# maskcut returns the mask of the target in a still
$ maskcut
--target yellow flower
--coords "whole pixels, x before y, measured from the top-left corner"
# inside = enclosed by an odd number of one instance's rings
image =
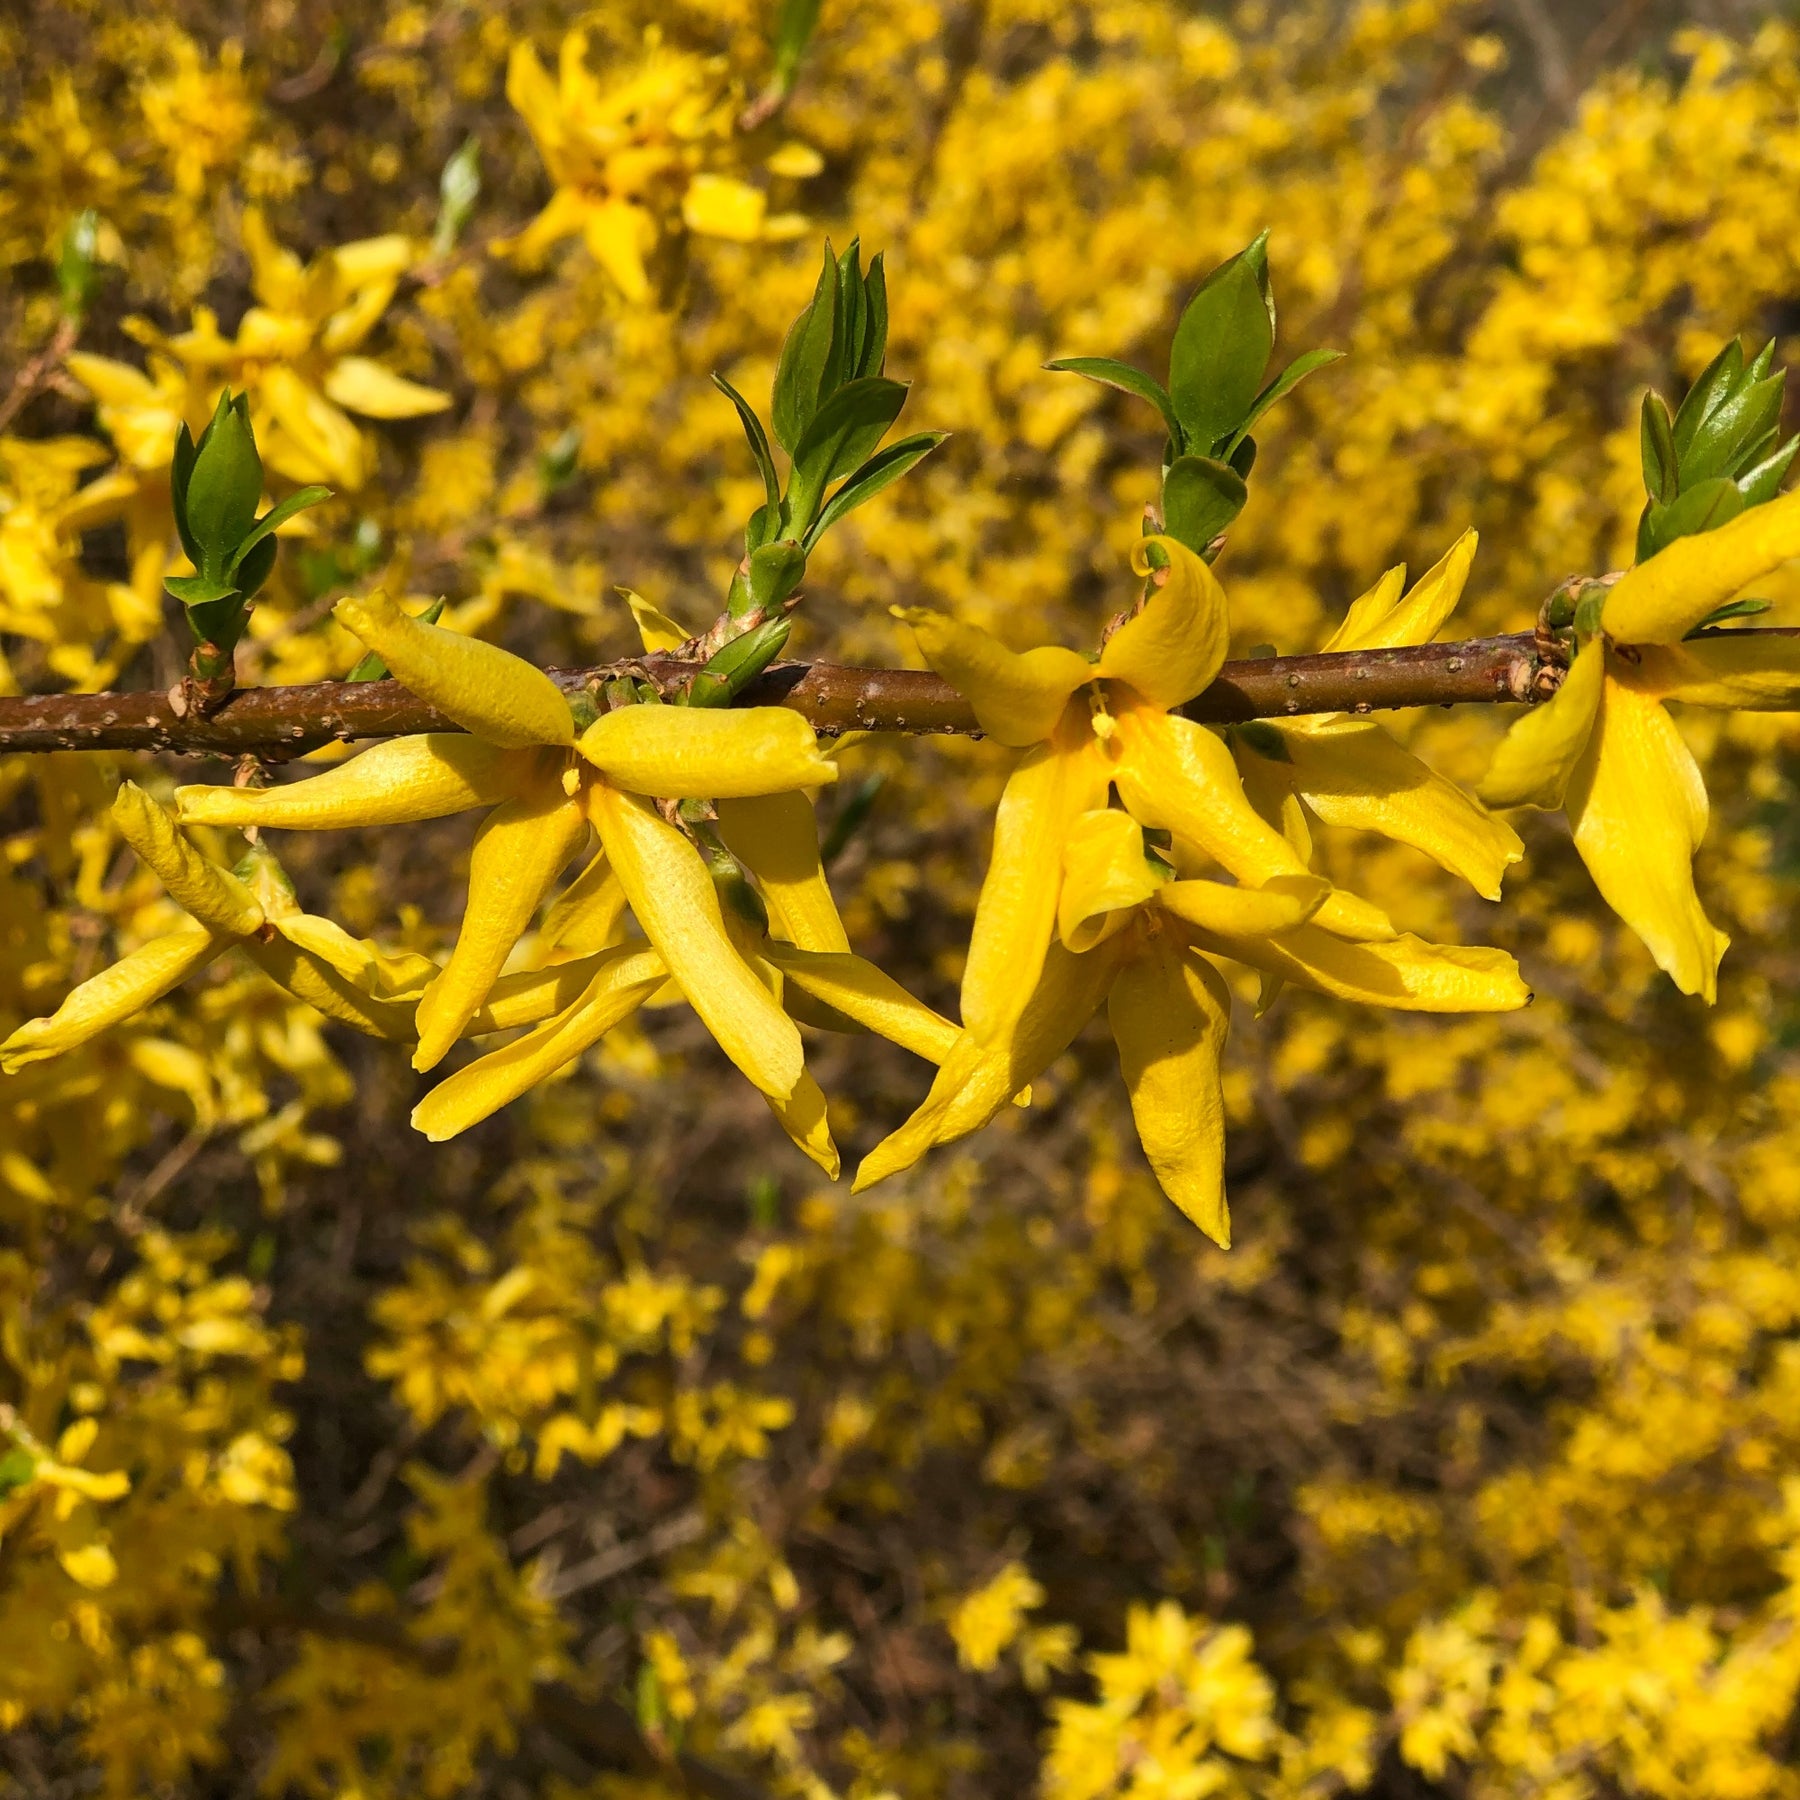
[[[347,491],[360,487],[369,473],[362,437],[348,413],[381,419],[418,417],[448,408],[451,396],[401,377],[359,350],[385,311],[416,251],[412,240],[397,233],[341,245],[305,264],[273,238],[259,209],[244,214],[243,237],[257,303],[245,313],[233,338],[224,337],[210,308],[196,307],[190,330],[169,337],[142,319],[127,320],[129,334],[162,356],[152,358],[151,378],[113,360],[85,354],[71,359],[71,369],[102,403],[102,421],[137,468],[165,467],[173,452],[174,426],[182,417],[198,433],[220,391],[227,386],[250,393],[253,424],[265,465],[296,483],[322,482]]]
[[[139,788],[126,781],[116,796],[112,813],[121,833],[195,923],[154,939],[75,988],[52,1015],[27,1021],[0,1045],[0,1070],[10,1074],[41,1059],[65,1053],[141,1012],[234,947],[287,992],[368,1035],[403,1040],[412,1037],[411,1005],[393,997],[415,986],[423,957],[388,958],[369,944],[353,939],[332,921],[301,911],[288,880],[268,852],[254,849],[235,874],[209,861],[187,840],[165,810]]]
[[[515,44],[509,61],[506,95],[525,120],[557,190],[546,207],[519,236],[494,247],[530,263],[567,236],[579,235],[628,300],[641,303],[651,292],[645,263],[665,225],[677,215],[691,232],[743,242],[794,235],[801,222],[789,216],[768,217],[763,191],[735,178],[701,166],[710,148],[731,137],[735,106],[719,60],[667,49],[654,31],[647,34],[645,55],[634,68],[609,84],[598,82],[588,67],[588,32],[579,26],[564,36],[554,82],[528,43]]]
[[[188,198],[200,197],[212,172],[233,163],[255,126],[255,107],[242,72],[242,45],[233,40],[223,44],[217,64],[209,70],[198,44],[178,31],[168,40],[173,66],[166,75],[145,82],[138,93],[145,120],[169,162],[177,190]]]
[[[1232,728],[1228,736],[1248,791],[1272,820],[1286,827],[1304,856],[1309,838],[1305,817],[1290,804],[1294,797],[1327,825],[1373,831],[1421,850],[1490,900],[1498,900],[1503,871],[1523,855],[1519,838],[1509,826],[1405,749],[1379,723],[1342,714],[1262,721]],[[1478,540],[1470,530],[1404,595],[1405,566],[1391,569],[1355,603],[1323,649],[1334,652],[1367,652],[1429,642],[1437,635],[1460,597]]]
[[[463,1130],[568,1063],[663,987],[672,983],[809,1154],[835,1172],[822,1095],[806,1071],[795,1017],[871,1028],[941,1059],[955,1030],[849,951],[821,867],[807,790],[837,778],[801,716],[781,708],[716,710],[646,704],[600,715],[578,738],[568,701],[544,672],[496,647],[419,622],[379,594],[340,602],[336,614],[406,683],[473,735],[433,734],[388,741],[313,779],[279,791],[184,787],[176,797],[184,821],[308,829],[400,824],[491,805],[473,847],[465,918],[448,964],[422,989],[414,1067],[434,1068],[460,1036],[528,1026],[534,1030],[455,1074],[419,1105],[414,1122],[435,1139]],[[758,875],[774,936],[766,938],[727,915],[702,852],[656,805],[704,795],[715,803],[720,838]],[[562,872],[587,845],[591,825],[600,849],[546,917],[542,948],[563,961],[503,978],[501,970]],[[648,942],[613,940],[627,904]]]
[[[1054,645],[1015,654],[987,633],[926,609],[903,610],[932,666],[971,701],[982,729],[1000,743],[1027,751],[1007,783],[996,818],[993,854],[977,907],[962,985],[963,1025],[978,1040],[999,1041],[1017,1021],[1038,978],[1056,925],[1068,834],[1078,818],[1104,806],[1110,789],[1139,825],[1174,835],[1252,887],[1280,877],[1309,877],[1305,859],[1248,803],[1229,750],[1213,732],[1173,711],[1212,682],[1223,660],[1228,638],[1225,596],[1205,562],[1173,538],[1146,539],[1134,552],[1134,570],[1151,577],[1151,592],[1139,611],[1112,632],[1096,660]],[[1353,941],[1392,939],[1395,928],[1377,908],[1348,894],[1331,890],[1316,911],[1318,925]]]
[[[1800,491],[1758,506],[1713,532],[1683,537],[1621,577],[1596,609],[1591,600],[1577,615],[1578,654],[1558,694],[1519,719],[1501,745],[1480,791],[1490,803],[1566,810],[1577,848],[1608,905],[1632,928],[1683,992],[1716,999],[1716,969],[1729,940],[1709,922],[1695,890],[1691,861],[1708,825],[1708,800],[1699,768],[1663,704],[1666,699],[1731,710],[1790,710],[1800,707],[1800,640],[1764,632],[1694,631],[1745,586],[1800,553]]]
[[[1277,873],[1255,886],[1184,877],[1150,850],[1141,826],[1123,810],[1098,806],[1066,822],[1055,912],[1055,937],[1014,1021],[986,1037],[966,1030],[944,1061],[927,1099],[907,1122],[869,1153],[855,1178],[858,1191],[913,1164],[927,1149],[977,1130],[1058,1057],[1105,1003],[1141,1142],[1161,1186],[1184,1213],[1223,1246],[1229,1245],[1229,1221],[1223,1188],[1224,1112],[1218,1065],[1231,1009],[1229,991],[1212,958],[1227,958],[1323,992],[1375,1005],[1419,1011],[1502,1011],[1525,1005],[1529,999],[1512,958],[1498,950],[1430,945],[1408,934],[1352,943],[1318,924],[1334,892],[1322,878],[1300,871]]]

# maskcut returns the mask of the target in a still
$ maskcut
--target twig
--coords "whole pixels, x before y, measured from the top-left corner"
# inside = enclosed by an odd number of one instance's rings
[[[185,754],[296,754],[328,742],[458,730],[456,724],[394,680],[238,689],[210,717],[176,715],[165,694],[156,691],[0,698],[0,752],[68,750],[151,750]],[[1548,697],[1561,680],[1553,650],[1528,632],[1488,638],[1365,652],[1322,653],[1229,661],[1212,684],[1183,709],[1188,717],[1209,723],[1465,703],[1526,702]],[[948,682],[929,672],[820,664],[775,664],[742,695],[745,704],[785,706],[801,713],[824,735],[869,731],[969,735],[978,731],[973,710]],[[549,671],[564,693],[598,695],[606,680],[629,673],[671,689],[700,665],[655,655],[598,667]]]
[[[0,400],[0,432],[4,432],[23,409],[48,383],[63,359],[73,347],[79,334],[80,321],[73,317],[64,317],[49,341],[16,372],[4,398]]]

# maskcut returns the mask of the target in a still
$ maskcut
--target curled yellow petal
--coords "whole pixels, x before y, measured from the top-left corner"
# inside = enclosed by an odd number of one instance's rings
[[[1126,808],[1144,825],[1167,829],[1204,851],[1244,885],[1261,888],[1278,876],[1308,876],[1311,872],[1292,844],[1249,804],[1230,751],[1211,730],[1184,718],[1135,707],[1118,714],[1112,775]],[[1354,941],[1393,937],[1393,927],[1377,907],[1334,888],[1315,917],[1320,925]]]
[[[1593,736],[1569,783],[1567,806],[1575,844],[1604,899],[1637,934],[1683,992],[1715,1000],[1717,966],[1730,940],[1707,919],[1694,888],[1692,857],[1707,828],[1708,804],[1704,784],[1690,751],[1657,698],[1608,679]]]
[[[1353,604],[1343,623],[1322,648],[1329,651],[1373,650],[1428,643],[1436,636],[1459,600],[1479,543],[1476,531],[1467,530],[1450,549],[1402,598],[1399,592],[1405,569],[1390,570],[1372,589]]]
[[[1800,554],[1800,489],[1748,510],[1716,530],[1680,538],[1647,561],[1628,571],[1607,594],[1602,614],[1603,629],[1614,642],[1628,644],[1676,642],[1722,604],[1734,598],[1745,585]]]
[[[1170,882],[1158,892],[1158,904],[1184,921],[1208,931],[1247,936],[1289,931],[1313,918],[1330,894],[1330,883],[1318,876],[1277,876],[1262,888],[1236,887],[1210,880],[1192,879]]]
[[[121,833],[139,856],[157,875],[172,898],[204,926],[225,935],[242,936],[255,931],[263,924],[264,910],[244,882],[201,855],[179,830],[170,815],[132,782],[121,783],[111,811]]]
[[[666,963],[673,980],[732,1061],[764,1093],[783,1100],[791,1095],[803,1072],[803,1050],[798,1030],[728,939],[715,887],[696,849],[680,832],[630,797],[600,781],[588,791],[590,811],[637,920]]]
[[[1007,782],[995,818],[992,858],[978,898],[962,980],[961,1007],[965,1028],[984,1040],[998,1036],[1018,1018],[1036,982],[1055,929],[1066,834],[1078,815],[1104,805],[1107,789],[1107,768],[1089,738],[1085,720],[1065,720],[1053,741],[1028,750]]]
[[[1597,640],[1582,647],[1557,693],[1548,701],[1533,706],[1512,724],[1478,790],[1482,799],[1493,806],[1531,805],[1552,810],[1560,808],[1572,773],[1591,737],[1600,704],[1606,657],[1604,646]]]
[[[205,930],[187,927],[149,942],[74,988],[52,1015],[23,1022],[0,1046],[0,1072],[11,1074],[31,1063],[69,1051],[147,1008],[228,948],[228,941]]]
[[[596,968],[576,1000],[555,1017],[511,1043],[489,1052],[442,1081],[414,1107],[411,1124],[433,1142],[444,1141],[499,1110],[576,1058],[630,1014],[665,977],[663,961],[652,949],[621,946],[596,958]]]
[[[626,903],[624,892],[602,849],[598,849],[580,875],[549,905],[538,934],[538,950],[545,961],[558,962],[607,948],[616,942]]]
[[[412,618],[379,589],[365,598],[345,597],[333,609],[338,620],[384,660],[394,677],[474,735],[505,748],[570,744],[574,737],[572,717],[563,695],[544,672],[497,646]]]
[[[1143,539],[1132,548],[1132,567],[1139,576],[1150,575],[1155,585],[1142,609],[1115,631],[1102,650],[1097,672],[1104,678],[1121,680],[1151,706],[1167,709],[1183,703],[1211,683],[1224,660],[1230,639],[1226,595],[1206,563],[1193,551],[1170,537]],[[1154,544],[1168,555],[1168,567],[1153,572],[1147,553]]]
[[[674,652],[680,649],[692,636],[678,622],[630,589],[621,588],[617,591],[625,601],[638,630],[643,648],[649,654]]]
[[[330,1018],[369,1036],[409,1043],[414,1036],[414,1005],[408,1002],[377,999],[313,953],[279,935],[267,943],[252,937],[238,946],[275,984]]]
[[[1219,1064],[1229,1022],[1230,996],[1220,975],[1200,956],[1172,942],[1164,932],[1121,966],[1108,999],[1109,1017],[1140,1141],[1161,1187],[1190,1220],[1223,1248],[1230,1247],[1229,1218],[1223,1180],[1225,1125]]]
[[[1680,643],[1642,646],[1637,666],[1622,665],[1618,673],[1627,685],[1687,704],[1734,710],[1800,711],[1800,639],[1766,632],[1735,630],[1707,634]]]
[[[320,773],[280,788],[254,789],[223,786],[186,786],[176,789],[177,816],[186,823],[310,830],[411,823],[437,818],[476,806],[497,804],[519,791],[540,767],[540,757],[531,751],[507,751],[474,736],[435,732],[381,742]]]
[[[1274,936],[1241,936],[1188,927],[1187,935],[1203,950],[1341,998],[1403,1010],[1435,1012],[1492,1012],[1518,1009],[1532,999],[1511,956],[1490,947],[1434,945],[1407,933],[1382,942],[1348,942],[1311,923]]]
[[[581,735],[579,752],[617,787],[658,798],[740,798],[828,784],[837,780],[837,765],[819,753],[813,729],[798,712],[778,707],[712,709],[665,705],[624,707],[601,716]]]
[[[821,953],[770,940],[763,950],[768,961],[781,971],[791,988],[796,988],[846,1018],[934,1063],[943,1064],[960,1033],[955,1025],[917,999],[879,968],[853,953]]]
[[[849,943],[821,862],[816,816],[811,801],[798,791],[717,801],[717,827],[724,844],[755,876],[768,910],[772,933],[804,950],[848,953]]]
[[[1135,910],[1169,879],[1169,870],[1153,865],[1148,856],[1141,827],[1124,811],[1101,808],[1082,813],[1071,822],[1065,841],[1063,875],[1057,910],[1057,931],[1065,948],[1077,954],[1090,949],[1128,924]]]
[[[1052,942],[1044,959],[1041,977],[1015,1022],[999,1037],[984,1042],[965,1030],[945,1059],[924,1102],[906,1122],[874,1148],[859,1167],[852,1190],[858,1192],[916,1163],[930,1147],[962,1137],[986,1124],[1061,1054],[1103,1003],[1118,967],[1121,939],[1116,938],[1078,957]]]
[[[278,934],[332,968],[343,978],[373,994],[376,982],[375,954],[369,945],[356,939],[333,921],[318,915],[297,912],[273,919],[271,923]]]
[[[841,1159],[829,1129],[825,1096],[813,1076],[804,1070],[792,1095],[784,1100],[765,1095],[772,1112],[792,1141],[821,1169],[828,1179],[835,1181],[840,1173]]]
[[[579,1000],[598,972],[620,952],[635,952],[643,948],[642,939],[615,945],[543,969],[502,974],[493,984],[484,1003],[473,1014],[464,1029],[464,1037],[481,1036],[493,1032],[537,1025],[565,1011]]]
[[[1524,855],[1516,832],[1398,743],[1380,724],[1339,716],[1301,730],[1280,730],[1291,762],[1295,790],[1327,825],[1375,832],[1422,851],[1490,900],[1498,900],[1504,870]]]
[[[459,1037],[472,1014],[482,1004],[513,947],[528,926],[557,875],[581,849],[589,834],[583,808],[564,794],[559,784],[548,783],[503,805],[483,820],[471,852],[468,897],[462,924],[450,960],[419,1001],[417,1023],[419,1042],[412,1063],[421,1071],[435,1066]]]
[[[1043,646],[1021,653],[1012,651],[986,630],[959,622],[931,608],[892,608],[895,615],[911,626],[929,665],[971,703],[982,731],[1002,744],[1021,749],[1050,737],[1074,691],[1096,675],[1096,668],[1076,652],[1057,646]]]

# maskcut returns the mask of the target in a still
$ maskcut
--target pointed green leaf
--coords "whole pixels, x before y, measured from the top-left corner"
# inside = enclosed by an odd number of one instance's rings
[[[821,402],[846,381],[856,378],[858,363],[867,326],[865,293],[860,263],[860,239],[854,239],[838,261],[838,303],[836,336],[827,365],[830,375],[829,384],[821,389]]]
[[[1774,498],[1800,447],[1800,435],[1795,435],[1746,472],[1738,476],[1736,484],[1745,501],[1746,507],[1762,504]]]
[[[1727,396],[1743,372],[1742,344],[1734,337],[1725,344],[1689,390],[1675,416],[1673,434],[1678,456],[1685,459],[1687,450],[1702,422]]]
[[[1212,273],[1183,311],[1171,350],[1169,393],[1187,445],[1203,454],[1228,440],[1244,420],[1259,391],[1275,337],[1254,264],[1247,253],[1240,253]]]
[[[1745,510],[1745,498],[1731,481],[1717,477],[1685,491],[1668,506],[1652,504],[1639,531],[1639,561],[1645,560],[1681,537],[1700,534],[1725,524]]]
[[[1297,386],[1307,375],[1342,358],[1344,353],[1338,350],[1321,348],[1304,353],[1264,386],[1252,404],[1250,410],[1225,448],[1228,455],[1246,435],[1251,427],[1274,405]]]
[[[812,300],[795,321],[785,340],[774,383],[771,424],[776,441],[791,455],[819,406],[823,378],[835,339],[838,295],[837,260],[827,239],[820,273]]]
[[[1052,360],[1043,366],[1050,371],[1076,373],[1147,401],[1157,409],[1178,452],[1183,446],[1183,434],[1168,393],[1154,378],[1117,359],[1096,357],[1072,357]]]
[[[346,681],[359,682],[386,679],[389,673],[386,663],[376,652],[369,651],[355,664],[344,678]],[[430,625],[438,622],[445,608],[446,598],[440,595],[418,616],[419,622]]]
[[[200,443],[186,489],[186,516],[188,528],[200,551],[199,565],[203,571],[219,574],[253,523],[262,488],[262,466],[245,407],[221,398],[221,404]]]
[[[1778,427],[1786,378],[1784,371],[1760,381],[1743,380],[1701,421],[1681,459],[1682,485],[1687,488],[1720,475],[1735,476],[1747,457],[1754,457]]]
[[[299,513],[323,502],[331,497],[331,490],[322,486],[313,485],[301,489],[274,507],[256,522],[248,534],[240,541],[234,554],[227,564],[227,575],[235,575],[242,569],[244,558],[258,545],[271,537],[280,526]],[[244,583],[245,591],[250,592],[259,584]]]
[[[796,447],[786,502],[786,515],[789,528],[804,535],[818,511],[825,490],[832,481],[856,468],[872,453],[903,408],[907,391],[905,385],[882,377],[865,377],[843,385],[820,406]]]
[[[197,448],[185,420],[178,425],[171,467],[171,484],[172,506],[178,534],[184,550],[197,569],[199,563],[199,548],[187,524],[187,493],[192,471],[197,455]]]
[[[753,607],[771,615],[795,592],[804,576],[807,564],[806,554],[800,544],[785,537],[766,544],[749,556],[748,589]]]
[[[1666,404],[1658,393],[1649,390],[1643,398],[1640,426],[1640,451],[1645,489],[1651,500],[1665,504],[1674,498],[1678,490],[1678,460],[1673,438],[1672,422]]]
[[[1177,458],[1165,473],[1163,488],[1163,512],[1166,531],[1198,554],[1204,554],[1214,539],[1232,523],[1246,502],[1247,490],[1243,479],[1229,464],[1205,457],[1190,455]]]
[[[863,283],[866,307],[867,323],[861,354],[854,375],[860,377],[880,375],[884,369],[888,329],[888,305],[883,252],[878,252],[871,261]]]
[[[1690,639],[1714,627],[1733,619],[1755,616],[1770,610],[1773,603],[1766,599],[1745,597],[1727,603],[1717,608],[1684,635]]]
[[[772,33],[772,46],[776,83],[782,94],[790,90],[808,45],[815,31],[823,0],[780,0]]]
[[[861,465],[828,500],[803,540],[809,551],[824,533],[851,511],[865,503],[908,472],[950,435],[941,431],[927,431],[897,441]]]
[[[767,436],[760,420],[748,402],[731,383],[715,371],[712,376],[713,382],[734,406],[764,481],[767,504],[772,509],[778,509],[780,502],[780,483]]]

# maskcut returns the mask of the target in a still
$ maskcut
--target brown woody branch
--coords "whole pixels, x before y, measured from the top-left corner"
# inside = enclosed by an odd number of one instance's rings
[[[291,756],[326,743],[460,728],[394,680],[239,689],[211,717],[179,716],[161,691],[0,698],[0,752],[68,750],[152,750],[183,754]],[[1473,702],[1530,701],[1552,693],[1561,676],[1561,655],[1530,632],[1505,636],[1368,652],[1326,653],[1227,662],[1215,681],[1183,709],[1190,718],[1210,723]],[[946,681],[928,672],[785,662],[774,666],[744,694],[744,703],[791,706],[827,736],[858,730],[971,735],[978,729],[971,707]],[[659,654],[620,664],[550,672],[565,692],[598,694],[606,679],[634,673],[669,689],[699,666]]]

